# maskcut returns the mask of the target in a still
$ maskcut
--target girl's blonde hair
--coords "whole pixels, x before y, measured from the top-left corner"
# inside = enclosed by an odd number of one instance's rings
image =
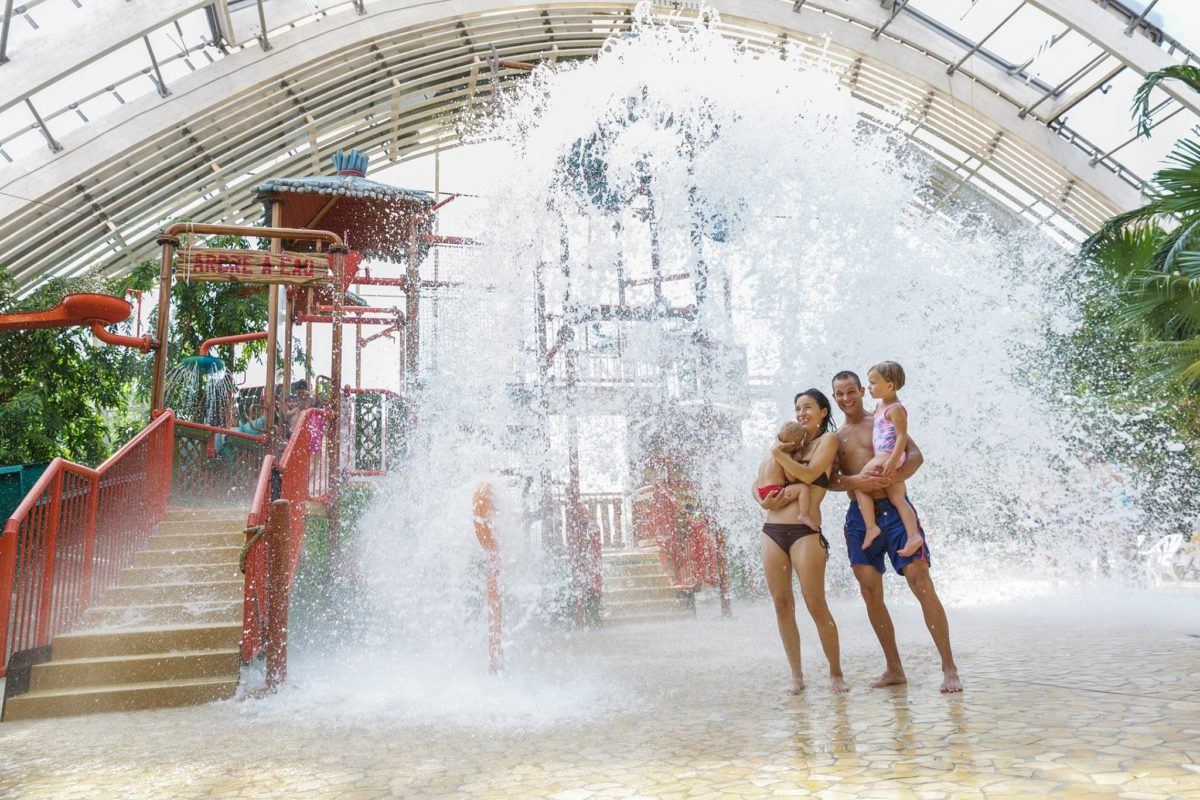
[[[903,367],[898,363],[894,361],[883,361],[870,368],[869,372],[874,372],[883,379],[894,384],[897,390],[903,387],[905,383],[905,373]]]

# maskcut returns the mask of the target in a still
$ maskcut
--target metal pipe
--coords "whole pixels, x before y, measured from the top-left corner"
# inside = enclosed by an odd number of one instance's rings
[[[166,365],[169,349],[168,341],[170,316],[170,300],[174,249],[179,245],[179,239],[171,233],[162,233],[155,240],[161,247],[160,286],[158,296],[157,338],[158,344],[155,354],[152,382],[151,403],[151,418],[163,410]]]
[[[1023,0],[995,27],[970,48],[959,60],[946,69],[947,75],[952,75],[964,62],[981,49],[984,44],[1019,12],[1026,4],[1026,0]]]
[[[283,380],[282,384],[285,398],[291,393],[293,346],[293,333],[292,329],[294,296],[285,292],[285,310],[283,322],[285,335],[284,342],[283,365]]]
[[[0,23],[0,64],[6,63],[9,60],[6,54],[7,43],[10,25],[13,12],[13,0],[6,0],[3,20]]]
[[[89,325],[96,338],[107,344],[112,345],[128,347],[140,350],[144,354],[155,348],[156,344],[152,338],[147,334],[140,337],[127,336],[111,333],[106,329],[104,320],[88,320]]]
[[[202,342],[198,351],[199,355],[208,355],[212,348],[220,345],[244,343],[245,342],[262,340],[267,338],[267,332],[263,331],[259,332],[211,338]]]
[[[33,116],[49,147],[52,152],[59,152],[63,149],[61,144],[54,139],[44,121],[29,98],[25,98],[25,103]]]
[[[1089,165],[1093,166],[1099,162],[1108,158],[1130,144],[1142,138],[1142,134],[1138,133],[1123,142],[1105,153],[1095,155],[1089,161]],[[1152,130],[1175,116],[1186,109],[1182,104],[1169,114],[1152,123],[1148,130]],[[1169,100],[1160,105],[1166,105]]]
[[[1146,17],[1158,2],[1158,0],[1151,0],[1141,13],[1132,19],[1126,28],[1124,32],[1126,36],[1132,36],[1133,31],[1144,21]]]
[[[144,35],[143,37],[154,72],[157,80],[158,92],[161,97],[167,97],[170,93],[166,86],[159,64],[154,52],[150,41],[148,35]]]
[[[268,51],[273,48],[268,39],[263,0],[257,0],[257,7],[260,24],[261,33],[260,38],[260,45],[263,51]]]
[[[908,0],[893,0],[893,11],[887,20],[878,28],[872,31],[871,38],[877,41],[880,36],[905,7],[908,3]]]
[[[1058,85],[1045,92],[1038,100],[1018,111],[1018,117],[1022,119],[1046,100],[1071,86],[1102,61],[1110,55],[1104,50]]]

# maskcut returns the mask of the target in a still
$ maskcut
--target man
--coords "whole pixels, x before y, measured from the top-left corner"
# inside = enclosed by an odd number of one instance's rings
[[[830,482],[830,489],[851,492],[858,490],[867,492],[876,500],[877,518],[884,533],[866,551],[862,549],[865,527],[856,503],[852,500],[846,516],[845,535],[851,565],[867,607],[868,615],[885,655],[886,669],[871,686],[880,687],[907,683],[896,642],[892,620],[884,602],[883,578],[885,552],[896,571],[904,577],[920,604],[924,618],[940,656],[944,679],[940,687],[942,692],[961,692],[962,687],[952,653],[946,614],[935,590],[930,574],[929,550],[926,544],[910,557],[898,555],[906,539],[903,523],[886,498],[885,488],[890,482],[908,480],[924,461],[919,450],[910,439],[905,462],[890,479],[874,474],[862,474],[862,469],[873,456],[872,434],[873,420],[863,405],[864,392],[859,376],[844,370],[833,377],[832,386],[835,402],[845,415],[845,421],[838,431],[838,475]]]

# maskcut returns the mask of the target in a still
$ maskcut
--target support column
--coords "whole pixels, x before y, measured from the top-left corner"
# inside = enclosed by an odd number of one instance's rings
[[[343,281],[345,266],[345,256],[350,250],[344,245],[333,245],[328,249],[331,255],[334,286],[333,291],[331,362],[330,430],[329,441],[330,499],[328,513],[330,548],[336,560],[340,527],[340,488],[342,480],[342,449],[341,444],[343,408],[342,383],[343,325],[345,285]]]
[[[419,316],[420,291],[421,287],[419,256],[419,231],[418,216],[413,211],[408,218],[408,239],[409,243],[405,277],[406,310],[405,331],[405,347],[406,375],[410,384],[414,384],[419,378],[420,331]]]
[[[279,298],[279,286],[268,285],[268,306],[266,364],[266,371],[263,394],[264,432],[269,452],[275,452],[276,439],[275,412],[276,400],[275,391],[277,364]],[[272,200],[271,219],[272,227],[281,228],[282,204],[279,199]],[[282,239],[272,238],[270,252],[274,255],[282,254]]]
[[[159,234],[156,241],[161,247],[160,287],[158,296],[157,331],[158,347],[155,352],[152,382],[151,401],[151,418],[155,417],[162,409],[165,389],[165,374],[169,348],[168,344],[170,317],[170,301],[173,276],[172,264],[175,249],[179,244],[179,239],[165,234]]]

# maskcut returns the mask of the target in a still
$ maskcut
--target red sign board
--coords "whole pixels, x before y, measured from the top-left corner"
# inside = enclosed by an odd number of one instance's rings
[[[218,282],[240,282],[244,283],[308,285],[324,283],[329,279],[330,265],[328,254],[284,252],[279,254],[256,250],[198,248],[185,248],[180,250],[176,275],[179,279]]]

